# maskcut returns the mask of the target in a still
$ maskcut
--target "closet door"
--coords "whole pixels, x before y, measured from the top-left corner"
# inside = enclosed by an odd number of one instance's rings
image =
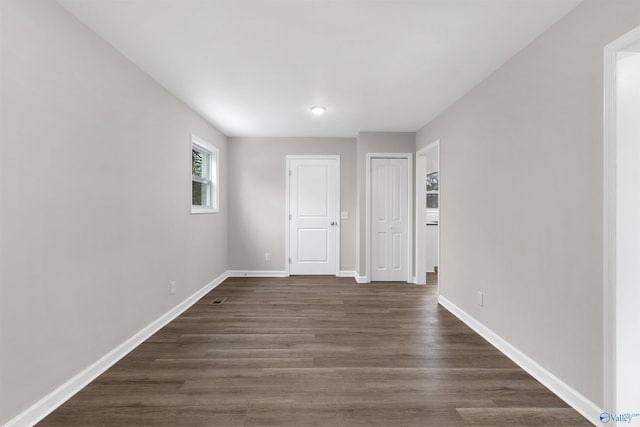
[[[408,213],[407,209],[408,187],[407,177],[408,159],[402,158],[371,158],[371,165],[371,251],[371,281],[407,281],[407,254]]]

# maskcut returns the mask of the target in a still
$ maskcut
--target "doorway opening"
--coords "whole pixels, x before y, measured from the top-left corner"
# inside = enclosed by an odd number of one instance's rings
[[[416,284],[438,285],[438,276],[440,237],[440,144],[438,139],[417,152],[416,156],[415,223],[416,247],[415,252]]]
[[[640,251],[640,161],[640,71],[640,26],[605,47],[604,93],[605,97],[604,140],[604,357],[604,410],[611,413],[621,413],[632,410],[640,393],[640,345],[634,338],[637,334],[637,327],[640,323],[640,312],[637,308],[640,304],[640,266],[636,260]]]

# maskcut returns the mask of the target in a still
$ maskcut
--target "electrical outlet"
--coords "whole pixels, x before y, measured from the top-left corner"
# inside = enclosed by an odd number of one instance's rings
[[[271,257],[270,253],[265,253],[265,261],[271,261]]]
[[[176,288],[176,283],[175,281],[171,281],[170,284],[170,293],[171,295],[175,294]]]
[[[484,305],[484,293],[480,291],[478,291],[477,296],[477,305],[481,307],[485,306]]]

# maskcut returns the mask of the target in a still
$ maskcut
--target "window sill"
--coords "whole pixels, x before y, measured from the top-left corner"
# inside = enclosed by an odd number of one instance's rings
[[[194,207],[192,206],[191,210],[191,214],[204,214],[217,213],[220,211],[216,208],[204,207]]]

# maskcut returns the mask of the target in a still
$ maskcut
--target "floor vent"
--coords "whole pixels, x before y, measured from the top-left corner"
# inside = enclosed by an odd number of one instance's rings
[[[227,297],[217,297],[210,303],[213,305],[218,305],[224,303],[226,301]]]

